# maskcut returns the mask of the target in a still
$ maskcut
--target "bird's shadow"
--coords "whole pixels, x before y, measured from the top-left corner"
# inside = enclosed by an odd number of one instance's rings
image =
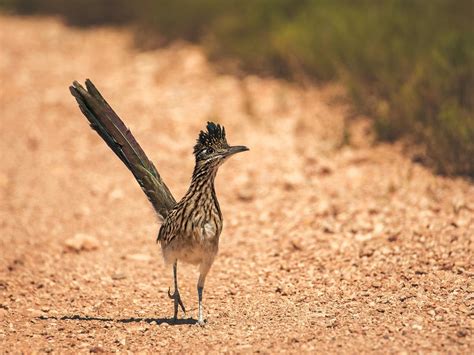
[[[113,318],[90,316],[72,315],[68,315],[60,317],[54,316],[45,316],[43,315],[38,317],[39,320],[64,320],[87,321],[114,322],[119,323],[138,323],[143,322],[151,324],[155,323],[158,325],[162,324],[175,325],[192,325],[197,324],[197,320],[193,318],[180,318],[176,319],[172,318],[142,318],[138,317],[122,318],[115,319]]]

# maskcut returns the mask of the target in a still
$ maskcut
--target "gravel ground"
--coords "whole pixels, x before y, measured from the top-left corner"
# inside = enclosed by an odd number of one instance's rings
[[[240,78],[223,74],[207,61],[200,48],[180,43],[156,51],[137,52],[127,31],[107,28],[86,30],[70,29],[54,19],[4,17],[0,17],[0,104],[1,116],[0,145],[2,160],[0,171],[0,348],[2,352],[34,351],[89,352],[139,350],[167,352],[307,352],[370,353],[421,352],[468,353],[473,346],[474,308],[473,274],[474,186],[466,180],[441,177],[405,158],[398,145],[371,144],[369,120],[352,117],[342,89],[336,86],[302,88],[275,79],[250,76]],[[128,171],[86,124],[67,88],[71,81],[92,79],[133,132],[177,198],[184,195],[193,169],[192,145],[207,119],[217,120],[226,126],[229,143],[249,145],[251,151],[231,159],[219,170],[217,190],[225,220],[219,255],[207,279],[204,300],[206,327],[193,326],[191,318],[175,324],[171,319],[173,306],[167,295],[173,273],[164,266],[155,240],[159,224],[144,195]],[[180,290],[190,318],[197,315],[196,283],[198,272],[194,266],[179,265]],[[350,132],[350,144],[342,145],[345,128]]]

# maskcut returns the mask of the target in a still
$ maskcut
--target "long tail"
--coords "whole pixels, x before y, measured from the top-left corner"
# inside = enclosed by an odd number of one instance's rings
[[[165,219],[169,212],[174,206],[176,202],[170,191],[161,178],[153,163],[148,158],[129,130],[118,116],[108,104],[90,80],[87,78],[86,83],[87,92],[76,80],[70,88],[70,91],[77,101],[82,112],[90,122],[90,126],[96,131],[133,174],[155,209],[161,218]]]

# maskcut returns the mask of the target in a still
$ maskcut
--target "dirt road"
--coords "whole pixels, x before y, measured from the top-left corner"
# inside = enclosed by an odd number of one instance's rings
[[[277,80],[254,77],[237,78],[219,73],[198,48],[179,43],[153,52],[137,52],[127,32],[113,29],[78,30],[69,28],[52,19],[0,17],[0,149],[1,153],[0,180],[0,351],[110,351],[219,352],[387,352],[412,351],[466,353],[473,344],[474,310],[473,264],[474,208],[474,186],[465,180],[440,177],[406,159],[396,145],[367,145],[365,120],[353,125],[352,144],[340,147],[349,110],[338,87],[303,89]],[[155,240],[159,224],[134,178],[85,122],[67,88],[71,81],[91,77],[132,131],[178,199],[186,192],[193,166],[192,148],[198,132],[210,118],[225,125],[230,143],[248,145],[251,151],[234,158],[222,167],[217,177],[217,190],[225,220],[218,257],[208,277],[204,297],[204,309],[208,324],[204,327],[171,321],[172,304],[167,295],[173,273],[164,266]],[[196,317],[197,297],[195,287],[198,273],[194,266],[179,265],[179,283],[189,317]]]

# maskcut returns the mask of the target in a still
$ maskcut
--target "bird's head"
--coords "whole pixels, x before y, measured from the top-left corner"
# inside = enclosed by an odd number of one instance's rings
[[[225,128],[212,122],[207,122],[206,131],[201,131],[194,147],[194,153],[196,160],[196,164],[201,165],[206,164],[210,164],[214,166],[218,166],[226,160],[230,156],[237,153],[249,150],[246,146],[229,146],[226,139]]]

